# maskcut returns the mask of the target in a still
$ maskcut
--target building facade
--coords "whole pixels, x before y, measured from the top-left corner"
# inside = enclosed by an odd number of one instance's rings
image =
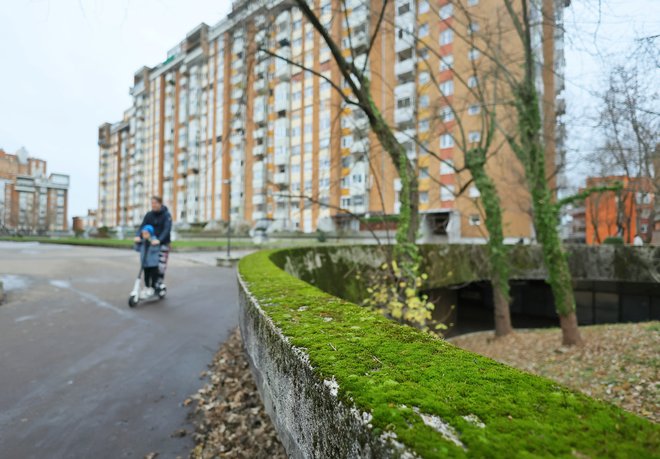
[[[149,195],[162,195],[176,223],[197,223],[221,220],[251,224],[268,219],[275,228],[311,232],[320,229],[360,229],[360,217],[371,219],[398,214],[401,184],[393,164],[369,128],[369,122],[363,111],[346,102],[338,90],[349,91],[326,43],[296,8],[283,1],[235,1],[230,15],[212,27],[202,23],[166,54],[168,58],[153,68],[143,67],[135,73],[131,94],[133,102],[120,122],[99,127],[99,226],[136,226],[147,209]],[[481,58],[473,42],[457,38],[469,31],[471,38],[487,31],[502,6],[495,0],[467,0],[459,7],[445,1],[399,0],[388,5],[380,31],[371,42],[381,2],[360,0],[317,0],[314,5],[321,21],[342,48],[343,55],[370,75],[372,97],[419,170],[422,234],[466,241],[484,239],[478,192],[463,169],[462,152],[467,142],[479,142],[482,133],[478,102],[470,99],[479,83],[475,68]],[[565,1],[541,0],[537,14],[553,18],[535,30],[534,41],[540,62],[537,86],[542,97],[549,180],[557,181],[556,165],[563,159],[560,128],[563,56],[560,21]],[[529,200],[512,152],[505,145],[490,166],[503,200],[506,236],[511,240],[533,237]]]
[[[47,174],[46,161],[31,157],[25,149],[21,148],[14,154],[10,154],[0,149],[0,231],[12,233],[19,232],[29,234],[39,234],[49,232],[68,231],[67,212],[69,176],[61,174]]]
[[[585,201],[584,222],[586,244],[601,244],[609,237],[621,237],[624,243],[632,244],[637,234],[647,243],[651,243],[654,235],[656,216],[656,207],[654,188],[651,180],[647,178],[632,178],[624,176],[609,176],[605,177],[591,177],[587,179],[587,188],[607,186],[617,183],[621,184],[621,190],[592,194]]]

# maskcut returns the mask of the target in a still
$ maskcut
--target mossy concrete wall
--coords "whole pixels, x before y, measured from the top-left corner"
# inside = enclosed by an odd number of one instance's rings
[[[372,249],[343,248],[299,251],[295,261],[290,251],[260,252],[244,257],[239,264],[240,324],[246,351],[262,398],[290,458],[411,458],[610,457],[655,457],[659,447],[659,426],[606,403],[597,401],[544,378],[538,377],[460,349],[435,336],[395,323],[377,313],[331,295],[291,275],[277,266],[289,262],[319,283],[349,293],[354,288],[324,279],[319,263],[329,256],[340,264],[358,261],[366,269],[377,269],[379,262]],[[331,277],[346,274],[330,264]]]
[[[388,257],[388,247],[354,245],[323,247],[314,249],[298,248],[279,251],[273,255],[273,261],[287,272],[333,295],[355,302],[360,302],[365,292],[363,281],[366,273],[378,269]],[[568,247],[568,261],[575,281],[603,281],[660,283],[660,248],[620,246],[594,246],[576,245]],[[422,246],[423,263],[422,269],[429,277],[423,289],[433,289],[483,280],[487,280],[490,267],[486,247],[481,245],[428,245]],[[511,275],[513,279],[538,280],[546,279],[547,272],[543,264],[542,254],[540,246],[519,245],[510,247],[509,255],[512,267]]]
[[[411,457],[402,445],[375,435],[369,426],[369,415],[346,405],[338,399],[334,380],[319,379],[303,349],[298,349],[291,344],[264,311],[259,303],[250,293],[239,274],[240,328],[243,342],[255,381],[265,407],[290,458],[388,458]]]

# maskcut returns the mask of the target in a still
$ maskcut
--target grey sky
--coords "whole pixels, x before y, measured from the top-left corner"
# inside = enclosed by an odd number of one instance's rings
[[[154,65],[165,59],[167,51],[185,37],[186,33],[202,22],[212,25],[226,15],[230,8],[231,0],[49,0],[0,0],[0,143],[0,147],[12,153],[24,145],[32,155],[48,160],[48,171],[71,174],[70,209],[69,216],[79,215],[97,206],[98,158],[97,127],[105,121],[118,121],[131,102],[128,92],[135,71],[143,65]]]
[[[180,41],[186,33],[202,21],[211,25],[221,19],[230,9],[231,0],[50,0],[0,0],[0,124],[0,147],[12,152],[24,145],[33,155],[48,160],[50,171],[71,174],[70,216],[81,214],[97,205],[97,127],[104,121],[116,122],[130,103],[128,92],[134,71],[143,65],[154,65],[164,59],[166,51]],[[577,121],[595,101],[588,94],[602,82],[603,74],[599,59],[590,55],[596,50],[594,39],[603,54],[616,54],[630,47],[635,37],[660,33],[660,0],[605,0],[598,33],[596,29],[599,0],[573,0],[573,6],[567,11],[567,82],[569,117]],[[570,130],[570,145],[576,148],[584,144],[589,131],[581,127],[587,123],[576,121]]]

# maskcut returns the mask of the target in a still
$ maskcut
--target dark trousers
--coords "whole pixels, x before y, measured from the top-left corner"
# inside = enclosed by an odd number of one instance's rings
[[[145,286],[155,288],[157,284],[159,276],[159,267],[144,267],[144,278]]]
[[[160,244],[160,251],[158,271],[158,282],[163,283],[167,266],[169,255],[169,251],[170,249],[169,245]]]

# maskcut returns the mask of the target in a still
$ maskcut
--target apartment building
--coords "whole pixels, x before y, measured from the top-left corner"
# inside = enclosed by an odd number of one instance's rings
[[[656,217],[655,198],[653,183],[648,177],[632,178],[624,176],[609,176],[605,177],[589,177],[586,181],[587,188],[607,186],[620,183],[623,188],[619,191],[612,191],[592,194],[585,200],[584,213],[585,240],[587,244],[601,244],[609,237],[621,237],[625,243],[632,244],[636,235],[640,235],[645,243],[650,243],[654,237]]]
[[[311,232],[317,229],[360,229],[359,218],[398,214],[401,184],[393,164],[369,128],[368,119],[360,109],[346,103],[337,88],[349,91],[323,39],[293,6],[285,1],[234,1],[232,12],[214,26],[198,25],[158,65],[137,70],[131,92],[133,102],[120,122],[99,127],[100,168],[98,222],[106,226],[137,226],[152,194],[162,195],[177,224],[219,220],[252,224],[267,218],[275,228]],[[458,241],[484,240],[478,192],[463,169],[459,124],[472,144],[482,137],[479,105],[469,99],[476,85],[475,66],[480,60],[478,49],[463,37],[468,29],[472,37],[489,30],[502,6],[495,0],[466,0],[462,2],[403,0],[390,2],[378,35],[370,42],[382,2],[366,0],[317,0],[314,4],[319,17],[342,48],[343,54],[369,74],[373,99],[419,169],[422,235]],[[549,179],[559,184],[555,166],[562,160],[561,96],[563,62],[561,20],[565,0],[541,0],[532,13],[552,18],[552,25],[540,20],[533,38],[539,61],[538,86],[542,99]],[[506,236],[511,240],[533,237],[528,198],[512,153],[503,145],[490,166],[503,199]]]
[[[69,175],[51,173],[47,176],[47,166],[46,161],[31,157],[25,148],[21,148],[14,154],[9,154],[0,148],[0,231],[13,233],[18,232],[31,234],[58,231],[64,231],[68,230],[67,211]]]

